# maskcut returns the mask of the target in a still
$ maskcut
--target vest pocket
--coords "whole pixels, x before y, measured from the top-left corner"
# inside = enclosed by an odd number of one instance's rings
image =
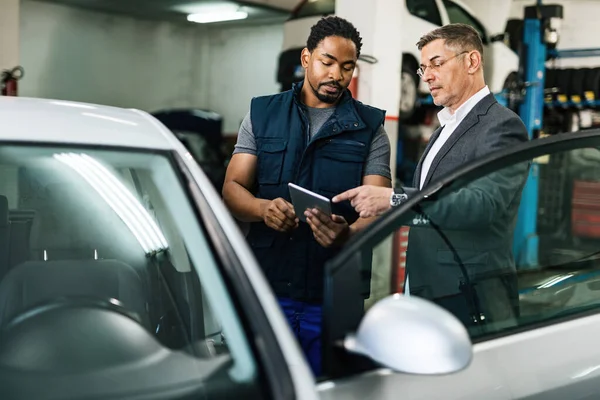
[[[277,184],[280,182],[286,146],[287,142],[283,140],[271,139],[259,143],[258,160],[258,164],[257,168],[258,174],[257,178],[259,185],[266,184]]]
[[[359,141],[338,139],[329,139],[321,149],[323,157],[332,160],[357,163],[364,162],[367,149],[365,144]]]
[[[342,141],[338,139],[329,141],[319,149],[316,156],[315,165],[315,169],[319,175],[317,187],[337,194],[360,185],[362,181],[362,175],[368,149],[360,142],[345,140]]]

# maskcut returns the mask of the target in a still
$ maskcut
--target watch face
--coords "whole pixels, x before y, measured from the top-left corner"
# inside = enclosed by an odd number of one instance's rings
[[[398,194],[394,193],[391,198],[391,200],[390,202],[392,206],[397,206],[399,205],[409,197],[406,194],[402,193],[403,194]]]

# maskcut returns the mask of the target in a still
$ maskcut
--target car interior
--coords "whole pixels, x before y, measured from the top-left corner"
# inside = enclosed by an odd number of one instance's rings
[[[104,395],[133,390],[153,396],[165,389],[162,398],[187,398],[201,391],[209,398],[223,398],[237,392],[240,396],[261,397],[254,384],[232,381],[230,371],[234,363],[216,309],[209,302],[180,233],[164,203],[161,191],[149,169],[94,163],[66,164],[48,149],[38,149],[40,154],[22,157],[25,147],[10,154],[5,149],[0,156],[0,368],[7,371],[0,379],[0,392],[15,398],[56,398],[65,392]],[[25,383],[32,374],[41,374],[41,382],[59,378],[50,386],[26,387]],[[114,384],[98,386],[97,373],[114,378]],[[69,383],[69,376],[75,373],[86,375],[73,388]],[[140,364],[153,379],[152,383],[141,381]],[[75,153],[66,153],[74,160],[86,158]],[[138,229],[132,224],[146,224],[147,230]]]

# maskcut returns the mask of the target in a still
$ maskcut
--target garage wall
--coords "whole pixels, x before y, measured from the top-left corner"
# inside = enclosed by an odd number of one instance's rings
[[[18,38],[19,34],[19,0],[2,0],[0,15],[0,71],[6,69],[12,68],[18,64],[19,60]]]
[[[199,91],[191,89],[200,87],[198,66],[203,58],[203,36],[201,31],[166,23],[149,22],[90,12],[58,5],[32,1],[23,1],[21,5],[21,64],[25,67],[26,77],[22,82],[20,96],[49,97],[152,110],[161,107],[197,104],[204,107]]]
[[[279,92],[279,86],[276,82],[276,71],[278,58],[283,44],[283,25],[268,25],[266,26],[244,28],[210,29],[206,37],[208,41],[208,49],[209,67],[205,72],[202,82],[206,82],[202,92],[208,95],[208,103],[215,112],[229,116],[224,122],[224,132],[231,133],[236,133],[243,118],[249,110],[250,101],[252,97],[275,93]]]
[[[213,110],[223,115],[225,133],[235,133],[247,109],[251,97],[276,91],[275,68],[282,41],[282,27],[277,25],[252,28],[232,28],[224,29],[142,20],[81,10],[59,5],[27,0],[22,0],[20,14],[20,62],[25,69],[26,76],[20,83],[20,95],[80,101],[135,108],[151,111],[169,107],[199,107]]]
[[[560,40],[557,47],[561,49],[596,48],[600,46],[600,42],[598,38],[600,35],[600,28],[597,21],[600,14],[600,1],[594,0],[554,0],[543,2],[546,4],[559,4],[563,6],[563,16]],[[600,57],[593,57],[589,58],[578,58],[559,60],[556,61],[556,67],[573,67],[600,66]],[[533,0],[514,0],[511,9],[509,18],[523,18],[524,12],[524,7],[528,5],[533,5],[537,2]]]

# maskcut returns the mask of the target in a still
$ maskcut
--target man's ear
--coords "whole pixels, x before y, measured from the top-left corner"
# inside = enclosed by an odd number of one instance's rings
[[[305,48],[302,50],[301,57],[301,64],[304,69],[305,69],[308,67],[310,59],[311,53],[308,49],[309,48]]]
[[[468,54],[469,65],[469,69],[468,70],[469,74],[473,74],[477,72],[479,69],[483,68],[481,54],[477,51],[473,51]]]

